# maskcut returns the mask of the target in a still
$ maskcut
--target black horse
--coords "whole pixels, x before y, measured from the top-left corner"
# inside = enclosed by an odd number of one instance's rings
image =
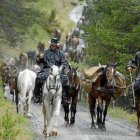
[[[80,78],[77,73],[77,68],[71,68],[70,66],[70,72],[69,70],[68,77],[70,86],[66,88],[64,87],[65,92],[69,93],[67,95],[69,96],[63,96],[62,98],[62,102],[64,109],[65,114],[64,119],[67,127],[68,124],[74,124],[75,122],[75,115],[77,110],[76,110],[78,98],[78,93],[80,89]],[[69,110],[71,113],[70,120],[69,118]],[[70,111],[69,109],[70,107]]]

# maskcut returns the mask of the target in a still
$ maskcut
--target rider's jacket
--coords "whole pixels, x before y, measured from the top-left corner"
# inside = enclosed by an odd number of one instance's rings
[[[131,67],[132,69],[136,69],[137,70],[137,74],[140,74],[140,51],[138,52],[137,52],[132,60],[128,62],[128,63],[126,68]]]
[[[68,62],[65,57],[64,53],[60,50],[51,50],[50,48],[46,50],[43,52],[44,53],[40,55],[39,61],[41,61],[42,62],[44,66],[43,65],[43,69],[49,68],[53,65],[59,66],[59,68],[62,64],[64,67],[65,68],[69,66]]]
[[[60,50],[51,50],[50,48],[46,50],[40,55],[39,59],[38,57],[38,62],[39,60],[42,64],[43,62],[43,69],[38,73],[37,78],[41,80],[45,79],[49,73],[49,70],[52,65],[55,65],[59,67],[62,65],[63,65],[63,66],[61,74],[62,84],[64,84],[62,85],[67,84],[68,78],[66,74],[69,68],[69,65],[67,59],[65,57],[64,53]]]

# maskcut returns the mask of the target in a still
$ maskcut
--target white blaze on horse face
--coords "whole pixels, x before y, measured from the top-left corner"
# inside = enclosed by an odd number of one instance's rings
[[[110,68],[112,69],[108,69],[108,71],[106,75],[107,76],[108,84],[109,86],[113,86],[114,84],[114,68]]]

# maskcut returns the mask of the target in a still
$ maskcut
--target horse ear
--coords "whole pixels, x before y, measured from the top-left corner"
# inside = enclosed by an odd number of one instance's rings
[[[61,73],[63,68],[63,66],[62,64],[59,68],[59,73]]]
[[[118,63],[117,61],[114,65],[115,68],[118,64]]]
[[[71,66],[69,64],[69,70],[71,70]]]
[[[106,65],[107,66],[110,64],[107,62]]]

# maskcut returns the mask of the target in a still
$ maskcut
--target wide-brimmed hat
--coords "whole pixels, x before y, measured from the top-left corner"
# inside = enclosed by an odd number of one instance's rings
[[[60,45],[59,40],[58,38],[52,38],[51,41],[48,41],[50,45],[55,45],[59,46]]]

